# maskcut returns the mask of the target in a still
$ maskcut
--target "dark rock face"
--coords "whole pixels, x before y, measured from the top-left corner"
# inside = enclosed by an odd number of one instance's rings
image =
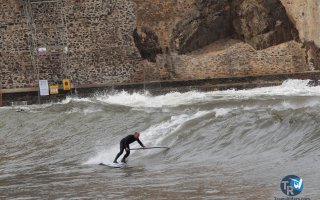
[[[171,43],[171,48],[175,50],[180,53],[185,53],[193,51],[203,47],[213,42],[223,38],[229,37],[232,33],[232,29],[230,7],[230,0],[199,0],[195,2],[196,10],[185,18],[178,22],[173,30],[172,34]]]
[[[220,39],[231,37],[245,41],[258,50],[262,49],[295,39],[298,40],[298,32],[294,27],[287,16],[284,8],[279,0],[200,0],[195,2],[195,6],[197,9],[185,18],[179,21],[173,29],[171,41],[171,48],[181,54],[193,51],[199,49]]]
[[[135,44],[138,49],[140,53],[142,58],[146,59],[151,62],[156,62],[156,55],[163,52],[159,44],[158,38],[156,34],[150,29],[146,27],[142,27],[141,31],[143,32],[140,35],[137,30],[136,28],[133,34]]]
[[[298,31],[294,27],[287,16],[284,8],[279,0],[233,0],[231,5],[232,9],[232,22],[235,32],[235,37],[243,40],[248,43],[256,49],[263,49],[288,41],[295,39],[296,41],[298,38]]]

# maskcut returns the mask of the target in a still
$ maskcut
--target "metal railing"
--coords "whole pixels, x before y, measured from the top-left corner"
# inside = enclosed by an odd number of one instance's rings
[[[31,62],[34,72],[34,80],[37,80],[38,84],[40,79],[43,79],[41,75],[41,66],[50,61],[50,59],[45,59],[45,57],[54,56],[54,60],[59,62],[60,68],[63,73],[61,76],[67,77],[72,80],[70,72],[69,62],[68,57],[68,48],[67,23],[66,19],[64,1],[62,0],[22,0],[23,2],[24,10],[27,20],[30,37],[28,41],[29,45]],[[40,92],[38,91],[38,101],[40,105]],[[45,21],[48,17],[50,20]]]

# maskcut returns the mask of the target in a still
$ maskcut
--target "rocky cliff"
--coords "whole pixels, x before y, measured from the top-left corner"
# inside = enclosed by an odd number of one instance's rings
[[[0,42],[1,46],[0,59],[0,69],[2,88],[34,87],[37,79],[47,79],[51,84],[69,76],[79,84],[94,84],[135,82],[159,80],[192,79],[300,72],[320,69],[320,31],[319,27],[320,19],[320,6],[318,0],[156,0],[61,0],[61,7],[55,8],[51,3],[44,3],[39,0],[30,0],[37,2],[31,6],[32,15],[28,17],[26,1],[16,0],[0,1]],[[38,56],[35,63],[29,56],[36,50],[30,45],[35,39],[35,48],[46,47],[50,50],[61,38],[57,31],[50,29],[50,24],[62,14],[66,18],[68,52]],[[37,28],[37,33],[32,38],[32,27]],[[61,62],[62,58],[67,58],[67,62]]]
[[[320,1],[316,0],[281,0],[281,2],[284,6],[286,10],[288,16],[298,30],[299,32],[299,37],[301,41],[305,46],[307,57],[307,61],[312,69],[319,69],[320,63],[320,26],[319,28],[320,22]]]
[[[153,49],[152,58],[144,57],[154,63],[148,68],[159,68],[161,78],[193,79],[226,76],[276,73],[287,73],[320,69],[318,41],[320,37],[318,25],[319,17],[319,5],[316,0],[305,1],[275,0],[191,0],[169,1],[148,1],[134,0],[136,4],[137,29],[136,33],[142,40],[149,41],[156,38],[146,49],[139,45],[140,52],[149,49]],[[302,11],[306,12],[305,17],[300,18]]]
[[[281,2],[284,6],[286,10],[286,12],[288,16],[295,26],[298,29],[300,38],[302,41],[306,41],[313,42],[318,46],[316,47],[320,47],[320,27],[319,29],[320,21],[320,1],[316,0],[281,0]]]

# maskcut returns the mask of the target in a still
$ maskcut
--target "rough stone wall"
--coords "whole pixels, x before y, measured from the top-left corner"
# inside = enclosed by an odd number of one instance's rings
[[[238,40],[225,40],[216,42],[205,49],[193,54],[189,54],[181,56],[179,64],[175,66],[175,71],[179,78],[180,79],[191,79],[236,76],[243,76],[265,74],[290,73],[299,72],[308,70],[308,67],[305,63],[305,53],[301,47],[302,45],[294,41],[285,43],[262,50],[256,50],[248,44]]]
[[[134,6],[133,2],[125,0],[95,0],[85,1],[69,0],[66,4],[67,19],[69,20],[68,29],[68,34],[70,46],[70,66],[73,73],[77,74],[81,84],[96,83],[101,83],[128,82],[132,81],[133,75],[137,71],[136,67],[140,57],[139,53],[134,43],[133,37],[133,33],[135,26],[135,21]]]
[[[35,35],[37,47],[47,47],[48,52],[60,50],[60,53],[38,56],[36,61],[39,68],[39,79],[48,79],[50,83],[55,83],[65,78],[71,78],[79,84],[101,84],[110,83],[133,82],[141,79],[141,71],[138,63],[141,59],[140,55],[134,43],[133,36],[135,25],[134,2],[123,0],[62,0],[64,7],[58,8],[49,3],[32,5],[34,26],[37,30]],[[31,62],[30,49],[29,45],[31,32],[28,26],[28,19],[25,13],[23,0],[0,1],[0,37],[1,51],[0,55],[1,61],[1,82],[3,88],[31,87],[36,86],[37,73]],[[64,13],[66,21],[67,30],[64,34],[68,42],[68,55],[61,53],[64,47],[62,46],[55,49],[51,46],[62,43],[63,45],[61,33],[57,32],[62,21],[58,19],[60,10]],[[50,27],[58,27],[51,30]]]
[[[0,1],[0,45],[1,49],[0,54],[0,78],[2,87],[23,87],[28,85],[32,82],[34,73],[30,63],[29,49],[28,42],[28,29],[27,25],[26,20],[23,14],[23,9],[19,1],[20,0],[13,0],[9,1]]]

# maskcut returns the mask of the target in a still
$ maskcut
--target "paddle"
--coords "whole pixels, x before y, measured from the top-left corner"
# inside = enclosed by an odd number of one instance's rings
[[[144,148],[132,148],[129,150],[139,150],[152,149],[161,149],[159,148],[167,149],[171,149],[168,147],[148,147]]]

